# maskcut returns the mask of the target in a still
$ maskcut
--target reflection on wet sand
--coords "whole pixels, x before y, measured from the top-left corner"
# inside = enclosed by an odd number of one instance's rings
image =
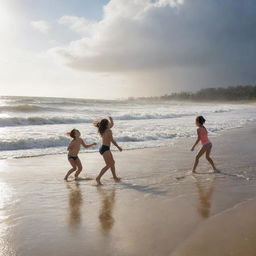
[[[67,186],[70,190],[69,199],[69,224],[72,229],[76,229],[80,226],[81,222],[81,207],[83,202],[82,195],[80,187],[80,183],[76,182],[72,184],[67,184]]]
[[[202,180],[201,181],[199,177],[196,177],[196,184],[198,191],[198,195],[200,204],[198,208],[199,214],[200,214],[202,218],[207,218],[210,216],[211,202],[214,189],[215,181],[215,176],[208,181]]]
[[[101,197],[101,206],[99,214],[99,218],[101,226],[101,229],[104,235],[108,234],[112,228],[114,224],[115,221],[113,217],[113,209],[115,201],[115,191],[114,189],[110,191],[103,190],[102,188],[98,188],[98,191]]]
[[[10,208],[10,205],[15,203],[15,202],[12,197],[13,197],[13,190],[6,184],[8,183],[2,182],[0,179],[0,255],[15,255],[15,254],[11,237],[9,225],[10,225],[12,219],[8,211],[8,208]]]

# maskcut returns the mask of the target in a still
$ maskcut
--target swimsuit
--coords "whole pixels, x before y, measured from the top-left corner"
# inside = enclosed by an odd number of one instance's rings
[[[204,146],[212,143],[210,141],[208,138],[208,133],[206,128],[204,127],[200,127],[199,130],[199,137],[202,145]]]
[[[212,147],[212,143],[210,142],[208,143],[203,145],[204,148],[211,148]]]
[[[103,155],[106,151],[110,150],[110,147],[106,145],[102,145],[99,150],[100,154]]]
[[[78,156],[74,156],[68,155],[68,159],[70,159],[77,160],[78,158]]]

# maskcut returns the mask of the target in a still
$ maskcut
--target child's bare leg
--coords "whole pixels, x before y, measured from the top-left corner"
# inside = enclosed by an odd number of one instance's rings
[[[67,173],[65,177],[64,176],[64,180],[67,180],[70,174],[74,172],[75,170],[76,172],[76,168],[71,168]]]
[[[195,173],[195,171],[199,162],[200,157],[205,153],[206,149],[203,147],[202,147],[196,156],[192,172]]]
[[[76,164],[74,160],[73,159],[69,159],[69,161],[72,167],[67,173],[64,178],[64,180],[67,180],[68,179],[69,175],[75,171],[76,171]]]
[[[111,166],[110,164],[110,166],[112,174],[113,177],[116,182],[117,180],[117,182],[121,180],[118,176],[117,178],[115,167],[115,161],[114,161],[112,153],[110,151],[110,156],[109,157]]]
[[[211,151],[211,147],[207,149],[206,152],[206,159],[208,160],[212,167],[214,171],[217,171],[217,168],[216,168],[212,159],[210,156]]]
[[[195,172],[195,171],[199,162],[199,158],[196,158],[194,164],[192,171],[194,174]]]
[[[114,164],[110,167],[111,169],[111,170],[113,177],[116,182],[118,182],[122,179],[116,176],[115,168],[115,164]]]
[[[104,174],[110,167],[111,166],[106,166],[103,168],[102,169],[96,179],[96,180],[98,184],[98,185],[102,185],[102,183],[100,181],[101,178]]]
[[[102,169],[100,173],[96,179],[97,182],[100,186],[101,184],[100,180],[103,174],[110,168],[111,168],[111,170],[113,177],[116,181],[117,181],[121,180],[116,176],[115,169],[114,163],[115,164],[112,154],[110,150],[109,150],[105,152],[104,151],[103,157],[106,164],[106,166]]]
[[[209,157],[207,159],[213,168],[214,171],[218,170],[217,169],[214,164],[213,160]]]
[[[76,159],[75,163],[76,162],[77,169],[78,168],[75,174],[75,179],[77,179],[79,174],[81,173],[83,167],[82,166],[80,159],[78,159],[80,158]]]

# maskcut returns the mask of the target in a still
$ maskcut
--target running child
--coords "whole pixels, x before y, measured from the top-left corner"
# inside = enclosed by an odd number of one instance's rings
[[[195,160],[192,172],[195,173],[200,157],[205,153],[206,153],[206,159],[208,160],[212,167],[214,171],[215,172],[219,172],[216,168],[213,161],[210,156],[211,151],[212,147],[212,143],[211,142],[208,138],[208,132],[206,128],[204,126],[205,121],[206,121],[203,116],[198,116],[196,119],[196,126],[198,126],[197,133],[198,137],[196,141],[193,146],[192,145],[191,151],[194,151],[195,146],[201,141],[202,146],[200,150],[197,154]]]
[[[75,172],[75,179],[78,179],[78,175],[81,173],[82,169],[83,168],[80,160],[78,156],[79,150],[80,152],[80,148],[81,144],[84,148],[88,148],[93,146],[97,144],[95,143],[89,144],[85,144],[83,140],[80,137],[81,134],[80,133],[77,129],[73,129],[71,132],[67,133],[73,140],[70,143],[67,149],[68,151],[68,160],[70,163],[72,167],[67,173],[63,180],[66,180],[66,182],[68,178],[71,173]]]
[[[122,151],[122,149],[117,143],[114,139],[112,133],[111,128],[112,128],[114,124],[113,120],[110,116],[108,121],[108,119],[103,119],[99,121],[95,121],[93,122],[94,126],[98,128],[98,131],[102,138],[102,145],[99,150],[100,153],[103,157],[106,164],[102,169],[96,179],[98,185],[102,185],[101,181],[100,180],[106,171],[110,168],[114,179],[116,182],[120,181],[120,178],[116,176],[115,166],[115,162],[112,154],[110,150],[111,143],[112,143],[120,150],[118,151]]]

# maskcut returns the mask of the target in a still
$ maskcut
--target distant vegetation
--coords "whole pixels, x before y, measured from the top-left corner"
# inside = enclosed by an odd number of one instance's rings
[[[256,85],[248,85],[244,86],[239,86],[223,88],[210,88],[202,89],[196,92],[187,92],[173,93],[169,95],[166,95],[158,97],[147,97],[133,98],[129,98],[129,100],[172,100],[195,101],[245,101],[243,100],[249,101],[256,100]]]

